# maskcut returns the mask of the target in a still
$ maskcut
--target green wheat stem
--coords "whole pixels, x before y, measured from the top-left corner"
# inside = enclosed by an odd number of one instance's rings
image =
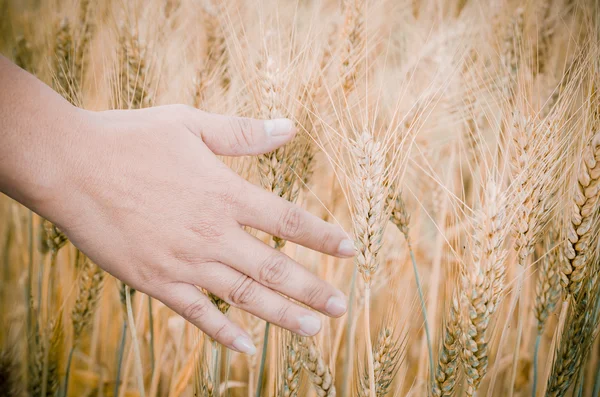
[[[425,329],[429,360],[430,376],[430,384],[434,384],[434,369],[432,347],[426,307],[423,293],[417,266],[416,261],[412,247],[410,239],[405,234],[405,238],[408,246],[413,268],[422,314],[424,321],[424,325]]]
[[[28,240],[29,244],[28,261],[28,279],[26,285],[26,292],[25,292],[27,307],[27,327],[28,335],[32,335],[32,322],[33,324],[31,305],[30,303],[32,298],[33,267],[34,244],[33,237],[33,212],[29,210],[28,225]]]
[[[265,366],[268,346],[270,323],[266,322],[263,340],[262,352],[260,365],[259,370],[259,376],[255,394],[255,397],[261,397],[261,393],[263,381],[264,371]]]
[[[599,366],[596,374],[593,392],[592,397],[599,397],[600,395],[600,366]]]
[[[538,372],[538,360],[539,350],[542,334],[538,333],[535,344],[533,362],[533,384],[531,397],[536,397],[537,388]]]
[[[75,347],[75,345],[73,345],[70,350],[68,357],[68,359],[65,373],[64,384],[63,390],[61,396],[66,397],[68,394],[69,381],[71,364],[72,362],[72,358],[74,353]]]
[[[148,298],[148,304],[149,326],[149,330],[150,342],[149,340],[150,348],[151,373],[153,374],[154,373],[155,363],[154,340],[153,314],[152,305],[152,299],[149,295]]]
[[[127,332],[127,320],[124,320],[123,322],[121,339],[118,352],[117,365],[116,379],[113,396],[117,397],[119,392],[120,381],[122,361],[124,352],[125,345]]]

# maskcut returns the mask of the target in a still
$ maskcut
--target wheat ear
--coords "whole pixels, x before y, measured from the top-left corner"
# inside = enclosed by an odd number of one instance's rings
[[[321,352],[315,342],[314,338],[309,338],[304,349],[303,369],[307,372],[316,392],[317,396],[322,397],[336,397],[336,390],[333,377],[330,369],[323,358]]]
[[[123,27],[120,31],[119,42],[119,67],[120,72],[117,77],[116,86],[114,87],[113,100],[117,101],[113,105],[114,108],[132,109],[137,109],[149,106],[153,100],[148,86],[149,70],[147,63],[147,49],[140,39],[138,33],[134,30],[129,30]]]
[[[369,387],[371,391],[370,396],[375,397],[375,382],[370,331],[370,287],[372,279],[379,266],[379,252],[381,248],[386,222],[387,214],[385,206],[388,195],[385,186],[385,156],[380,142],[375,141],[373,136],[365,130],[353,144],[352,149],[356,168],[355,182],[352,193],[354,197],[353,209],[354,215],[353,219],[355,240],[358,253],[354,261],[365,282],[364,324],[366,340],[366,347],[369,372]]]
[[[391,385],[397,372],[401,357],[401,349],[394,337],[393,329],[389,327],[384,327],[379,333],[377,341],[373,348],[374,375],[375,379],[375,395],[378,397],[384,397],[390,390]],[[360,397],[366,397],[370,395],[369,379],[369,375],[365,373],[361,379],[358,393]]]
[[[564,249],[566,260],[561,262],[561,283],[566,292],[565,300],[569,295],[576,297],[584,284],[591,257],[590,249],[594,240],[594,222],[600,191],[600,133],[596,133],[584,148],[575,191],[570,210],[570,218],[565,232],[566,238]]]
[[[444,328],[444,332],[435,375],[435,380],[432,389],[432,394],[437,397],[453,395],[458,377],[458,366],[459,360],[461,331],[460,324],[460,315],[459,298],[456,293],[453,294],[452,301],[448,309],[448,314]]]
[[[582,282],[578,301],[571,305],[569,315],[566,321],[566,328],[561,339],[548,383],[547,395],[552,397],[565,395],[579,372],[593,338],[597,324],[597,320],[594,315],[594,309],[599,298],[598,287],[598,273]]]
[[[22,383],[19,364],[13,350],[11,349],[2,349],[0,352],[0,389],[6,397],[17,397],[22,395]]]
[[[68,357],[64,383],[63,396],[68,396],[68,390],[71,364],[74,352],[80,340],[84,330],[90,323],[94,313],[102,290],[104,278],[104,271],[88,259],[82,253],[78,252],[78,256],[83,256],[83,263],[77,280],[78,288],[78,293],[76,301],[71,313],[73,330],[73,342]]]
[[[475,230],[472,250],[473,262],[466,270],[461,280],[465,291],[464,302],[461,306],[465,320],[461,334],[463,338],[461,354],[467,382],[466,394],[470,397],[474,395],[487,371],[488,355],[488,349],[486,335],[491,316],[495,311],[504,287],[505,270],[504,263],[506,252],[501,248],[504,240],[503,226],[504,208],[495,183],[489,182],[486,191],[485,209],[480,212],[475,224]]]
[[[559,261],[564,259],[558,259],[562,254],[558,248],[553,246],[557,234],[553,230],[548,235],[546,246],[548,249],[546,254],[542,259],[536,284],[536,294],[534,312],[537,322],[537,334],[534,348],[533,369],[533,378],[532,397],[536,397],[538,372],[538,361],[539,349],[546,322],[549,316],[553,311],[560,298],[562,290],[560,282],[560,278]]]
[[[278,397],[297,397],[300,386],[300,371],[302,364],[301,344],[300,337],[289,332],[285,332],[282,339],[283,355],[283,370],[279,385]]]
[[[340,44],[341,48],[340,59],[340,75],[342,79],[341,85],[343,93],[347,96],[352,92],[356,85],[356,81],[359,70],[359,61],[363,55],[362,52],[365,42],[365,37],[364,10],[365,4],[364,0],[344,0],[344,23],[341,31]]]

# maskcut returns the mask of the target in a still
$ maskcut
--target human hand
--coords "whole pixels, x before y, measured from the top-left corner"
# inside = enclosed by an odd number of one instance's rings
[[[346,311],[346,299],[342,292],[317,277],[292,259],[245,232],[241,226],[248,226],[328,254],[345,257],[354,255],[353,244],[340,227],[327,223],[296,206],[244,180],[223,164],[215,155],[254,155],[271,151],[289,141],[295,135],[290,120],[263,121],[210,114],[183,105],[173,105],[139,110],[94,112],[82,111],[81,130],[74,137],[68,137],[71,147],[63,166],[60,188],[40,201],[39,212],[55,223],[81,251],[102,268],[136,289],[158,299],[220,343],[237,351],[253,354],[256,350],[247,334],[218,310],[197,287],[202,287],[232,305],[303,336],[315,335],[321,327],[319,316],[308,309],[292,302],[286,296],[330,316],[340,316]]]

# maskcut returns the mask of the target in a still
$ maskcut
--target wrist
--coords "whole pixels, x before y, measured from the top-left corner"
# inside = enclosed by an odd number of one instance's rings
[[[88,155],[85,150],[86,144],[86,136],[92,133],[93,125],[91,112],[68,105],[55,115],[48,115],[48,120],[41,120],[40,127],[29,132],[29,138],[22,141],[23,145],[17,149],[20,153],[14,153],[10,176],[3,176],[3,185],[7,182],[7,186],[1,186],[7,194],[42,216],[57,224],[61,223],[60,216],[68,207],[67,199],[76,177],[82,166],[82,158]]]

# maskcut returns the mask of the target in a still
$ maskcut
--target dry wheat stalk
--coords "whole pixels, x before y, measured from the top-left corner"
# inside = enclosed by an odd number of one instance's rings
[[[333,377],[330,369],[323,358],[320,350],[316,344],[314,338],[309,338],[307,343],[305,343],[304,349],[303,367],[308,374],[311,381],[315,389],[317,396],[322,397],[336,397],[336,390]]]
[[[464,301],[461,305],[463,312],[462,316],[465,320],[461,334],[463,339],[461,352],[467,383],[466,395],[471,396],[475,393],[487,371],[488,349],[486,335],[490,319],[496,308],[504,287],[506,253],[502,246],[504,240],[503,225],[505,209],[496,183],[490,181],[487,186],[484,206],[475,222],[472,249],[473,263],[465,269],[465,273],[462,277],[462,287],[465,292]]]
[[[596,133],[584,148],[578,173],[575,194],[572,200],[570,219],[567,225],[564,252],[566,260],[561,262],[561,283],[566,292],[566,296],[577,296],[584,284],[590,261],[593,254],[590,250],[595,240],[594,236],[594,224],[600,190],[600,133]]]
[[[460,315],[459,298],[455,292],[452,297],[452,301],[448,308],[448,314],[445,325],[435,376],[435,382],[432,388],[432,394],[437,397],[453,395],[455,386],[458,379],[458,366],[459,360],[461,331],[460,324]]]
[[[377,397],[381,397],[386,396],[389,391],[399,366],[401,359],[401,349],[394,337],[393,329],[389,327],[384,327],[379,333],[377,341],[373,348],[374,373],[375,377],[375,393]],[[365,397],[369,396],[369,375],[365,373],[360,380],[358,395],[361,397]]]
[[[87,258],[84,258],[83,264],[77,281],[78,287],[78,293],[75,304],[72,310],[72,321],[74,333],[73,338],[75,344],[79,341],[85,329],[90,322],[94,313],[102,290],[104,277],[104,271]]]

